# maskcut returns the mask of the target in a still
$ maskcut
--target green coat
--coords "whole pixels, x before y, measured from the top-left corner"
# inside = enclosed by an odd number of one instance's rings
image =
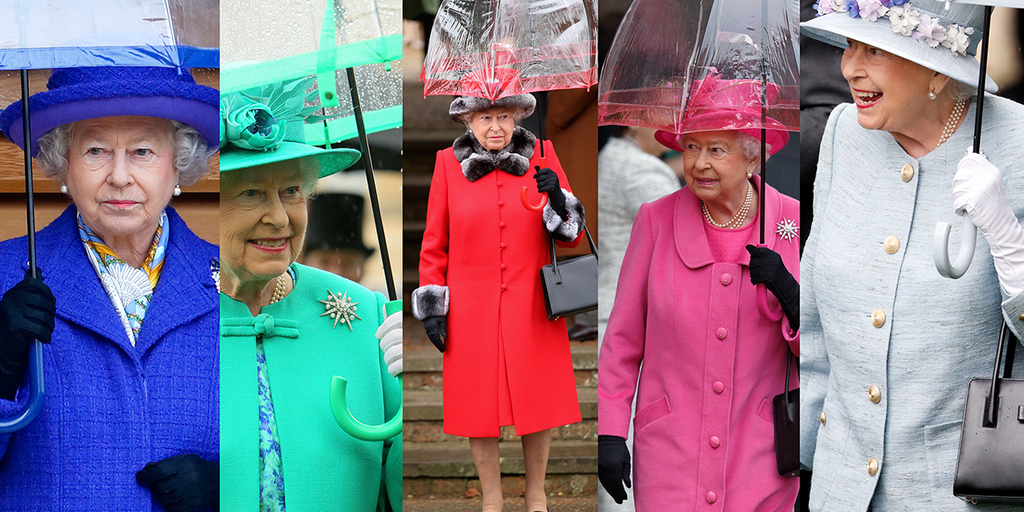
[[[396,415],[403,398],[398,380],[388,374],[375,332],[384,319],[385,297],[339,276],[295,263],[296,288],[281,301],[264,307],[255,319],[245,304],[221,293],[220,409],[221,511],[259,511],[259,428],[257,391],[256,336],[262,336],[282,453],[285,497],[288,512],[331,510],[359,512],[377,510],[387,496],[396,512],[401,510],[401,435],[384,442],[360,441],[345,433],[335,421],[330,408],[329,389],[333,375],[347,378],[349,407],[355,417],[366,424],[380,424]],[[323,314],[329,291],[339,295],[345,293],[357,306],[351,328]]]

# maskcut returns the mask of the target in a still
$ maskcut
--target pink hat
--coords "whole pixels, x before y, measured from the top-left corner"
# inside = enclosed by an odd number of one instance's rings
[[[716,72],[701,80],[694,80],[684,115],[681,134],[660,130],[655,135],[656,139],[666,147],[682,152],[683,148],[679,145],[679,135],[689,133],[709,131],[738,131],[760,140],[761,136],[762,81],[752,79],[737,79],[729,80],[719,79]],[[764,124],[766,131],[766,142],[770,145],[769,154],[774,154],[783,148],[789,140],[789,134],[784,125],[771,117],[766,117]],[[772,105],[781,90],[776,84],[767,83],[767,93],[768,105]]]

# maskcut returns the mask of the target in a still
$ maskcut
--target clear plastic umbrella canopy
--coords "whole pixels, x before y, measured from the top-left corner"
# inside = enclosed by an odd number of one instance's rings
[[[529,92],[590,87],[597,83],[597,17],[595,0],[446,0],[440,7],[435,20],[423,69],[424,95],[468,95],[495,100],[504,97]]]
[[[401,54],[402,44],[401,3],[397,0],[310,0],[283,2],[276,0],[221,0],[221,11],[225,22],[221,27],[222,48],[221,92],[226,93],[316,75],[318,87],[324,122],[306,125],[306,143],[322,145],[356,137],[358,132],[349,91],[347,68],[353,68],[366,130],[370,133],[402,126]]]
[[[799,130],[799,72],[795,44],[799,18],[788,0],[717,0],[695,1],[665,0],[637,0],[632,3],[617,33],[602,70],[599,94],[599,124],[655,128],[674,133],[707,129],[772,129]],[[732,124],[728,124],[724,116],[710,116],[711,112],[731,109],[744,115],[735,115]],[[717,121],[701,129],[700,122],[713,117]],[[764,124],[759,111],[763,105],[768,122]],[[741,85],[722,93],[729,84]]]

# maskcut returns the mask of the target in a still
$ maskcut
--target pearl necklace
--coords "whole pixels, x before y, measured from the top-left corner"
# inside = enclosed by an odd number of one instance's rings
[[[282,276],[277,277],[277,282],[275,286],[275,289],[269,304],[273,304],[279,301],[284,297],[286,288],[285,281]]]
[[[723,224],[717,223],[712,217],[705,203],[701,200],[701,205],[703,213],[707,221],[715,227],[727,229],[736,229],[742,226],[752,204],[753,193],[752,195],[753,188],[748,180],[748,187],[745,199],[736,215],[727,222]]]
[[[946,124],[936,147],[937,148],[949,139],[953,134],[955,132],[957,123],[960,119],[964,112],[964,110],[970,99],[963,99],[956,103],[949,119]]]

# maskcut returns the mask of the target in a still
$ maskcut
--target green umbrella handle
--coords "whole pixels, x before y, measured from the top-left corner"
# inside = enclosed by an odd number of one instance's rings
[[[402,429],[404,404],[393,418],[382,425],[373,426],[365,424],[355,419],[348,407],[346,395],[347,380],[338,376],[334,376],[330,386],[330,403],[332,412],[340,427],[355,438],[367,441],[380,441],[391,438],[400,433]],[[387,316],[402,310],[402,300],[395,300],[387,302],[384,309]],[[400,389],[402,384],[402,374],[398,375]]]

